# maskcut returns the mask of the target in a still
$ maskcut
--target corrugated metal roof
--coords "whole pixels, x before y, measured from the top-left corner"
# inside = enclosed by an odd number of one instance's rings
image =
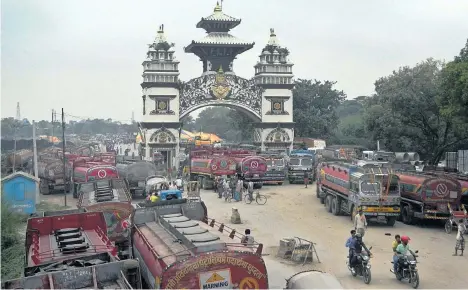
[[[236,37],[228,33],[224,32],[211,32],[201,40],[195,41],[195,43],[212,44],[234,44],[247,45],[251,45],[254,43],[249,43],[239,39]]]

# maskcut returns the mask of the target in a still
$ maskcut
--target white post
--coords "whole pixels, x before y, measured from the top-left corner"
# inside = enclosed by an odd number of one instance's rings
[[[38,179],[39,179],[38,172],[38,162],[37,153],[36,134],[36,130],[35,121],[33,120],[33,144],[33,154],[34,172],[34,176]],[[36,204],[39,204],[40,202],[40,196],[39,185],[40,184],[36,183]]]
[[[380,151],[380,143],[378,139],[377,142],[377,151]]]

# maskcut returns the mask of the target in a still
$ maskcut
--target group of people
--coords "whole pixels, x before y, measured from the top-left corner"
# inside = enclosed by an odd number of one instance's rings
[[[222,198],[224,196],[226,200],[229,194],[235,201],[240,201],[245,188],[243,180],[237,176],[234,175],[229,178],[226,176],[220,177],[216,176],[214,186],[214,191],[218,193],[218,198]],[[251,200],[253,199],[254,183],[250,180],[247,184],[247,191]]]
[[[178,176],[176,180],[171,182],[165,183],[167,182],[162,182],[159,187],[160,188],[154,188],[148,195],[146,199],[146,200],[151,202],[153,203],[158,201],[159,199],[159,191],[164,190],[175,190],[179,189],[179,190],[183,188],[183,182],[180,176]]]

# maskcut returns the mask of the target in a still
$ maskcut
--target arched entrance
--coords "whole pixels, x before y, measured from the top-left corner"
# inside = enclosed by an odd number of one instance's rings
[[[292,99],[293,79],[292,68],[293,64],[288,60],[289,51],[279,44],[273,29],[270,30],[270,39],[261,52],[258,62],[254,65],[255,75],[249,80],[236,75],[233,67],[234,61],[239,55],[253,47],[255,43],[239,40],[228,32],[239,24],[241,20],[224,14],[220,6],[216,5],[213,14],[200,20],[196,28],[202,28],[208,33],[203,39],[192,42],[184,49],[186,53],[194,53],[204,65],[202,75],[185,82],[179,80],[179,63],[174,56],[174,44],[170,44],[166,39],[163,24],[159,30],[156,39],[149,47],[147,58],[143,63],[144,70],[142,87],[143,91],[143,120],[140,124],[146,158],[150,158],[153,151],[165,152],[169,163],[169,167],[178,168],[177,158],[180,148],[179,139],[182,119],[196,109],[209,106],[225,106],[241,110],[255,121],[254,144],[265,150],[273,149],[287,151],[292,149],[294,130]]]

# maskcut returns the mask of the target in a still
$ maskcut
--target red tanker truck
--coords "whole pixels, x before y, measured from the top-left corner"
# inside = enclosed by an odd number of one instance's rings
[[[215,176],[221,176],[226,175],[228,176],[236,174],[237,164],[235,159],[224,156],[218,156],[216,157],[209,157],[205,158],[201,157],[191,159],[191,166],[190,179],[199,181],[202,189],[208,189],[213,187]]]
[[[118,179],[119,175],[118,171],[116,167],[104,164],[97,162],[85,162],[82,160],[79,162],[75,162],[73,166],[73,171],[71,177],[72,181],[73,197],[78,199],[78,188],[79,184],[105,179]]]
[[[335,215],[339,215],[343,214],[350,215],[352,220],[357,213],[358,209],[362,209],[366,217],[384,221],[390,226],[394,225],[400,213],[400,192],[398,184],[398,176],[392,173],[391,169],[383,168],[366,168],[350,164],[334,162],[322,162],[317,169],[317,196],[325,206],[327,210]]]
[[[132,241],[134,257],[139,260],[143,279],[149,289],[269,289],[267,270],[262,255],[263,245],[256,243],[249,245],[241,243],[242,235],[224,225],[206,217],[204,209],[200,202],[188,202],[184,200],[163,201],[157,206],[143,208],[136,208],[133,217],[133,226]]]
[[[450,211],[449,206],[454,209],[460,208],[461,192],[462,188],[460,182],[456,179],[450,176],[435,176],[430,174],[402,173],[398,173],[401,189],[401,204],[402,210],[401,215],[402,221],[406,224],[412,224],[417,219],[428,219],[445,220],[450,217]]]

